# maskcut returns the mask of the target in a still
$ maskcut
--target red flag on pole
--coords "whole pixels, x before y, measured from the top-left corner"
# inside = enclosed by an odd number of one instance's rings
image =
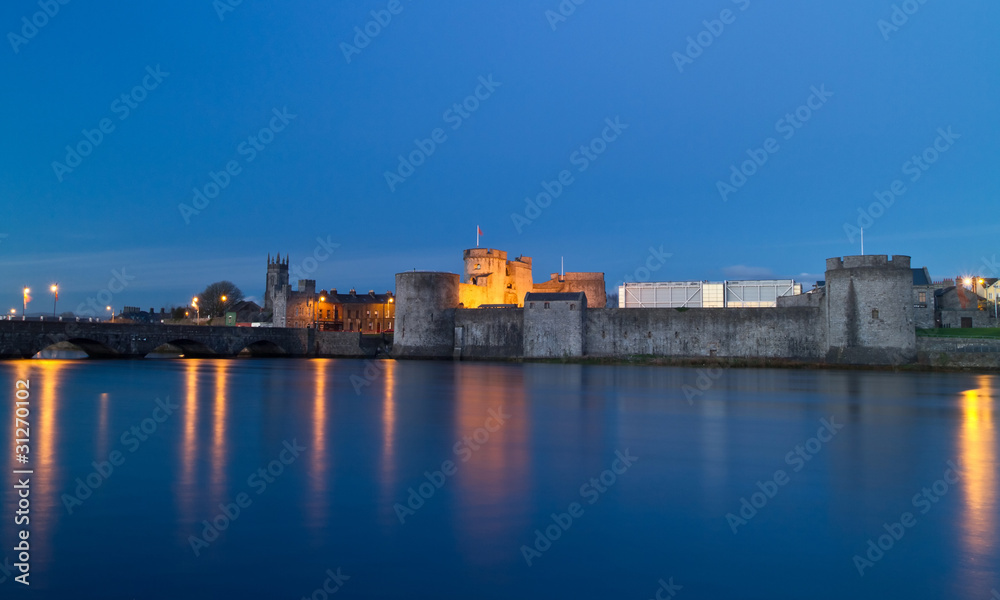
[[[481,230],[479,226],[477,224],[477,249],[479,246],[479,236],[481,236],[483,232]]]

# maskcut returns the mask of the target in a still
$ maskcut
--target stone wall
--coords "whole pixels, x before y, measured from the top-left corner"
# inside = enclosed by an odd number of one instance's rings
[[[962,328],[962,317],[971,319],[972,327],[977,328],[988,328],[997,327],[997,322],[991,311],[983,311],[976,309],[970,310],[944,310],[940,312],[942,327],[958,328]]]
[[[455,347],[460,358],[483,359],[507,359],[521,356],[524,340],[524,311],[517,308],[486,308],[484,309],[456,309],[455,314]]]
[[[315,331],[314,351],[316,356],[323,357],[367,357],[375,355],[371,348],[362,348],[361,334],[357,332],[339,332]]]
[[[523,356],[529,358],[581,357],[586,354],[587,306],[587,296],[581,292],[575,300],[555,301],[533,300],[534,294],[526,296],[523,310],[524,318],[524,333]]]
[[[633,355],[651,355],[673,357],[758,357],[814,360],[824,357],[823,312],[820,308],[793,307],[789,308],[697,309],[589,309],[587,313],[585,348],[587,355],[611,357]]]
[[[534,284],[531,291],[538,293],[568,293],[583,292],[587,297],[587,303],[589,308],[602,308],[606,306],[607,302],[604,274],[597,272],[566,272],[561,277],[559,273],[552,273],[549,280]]]
[[[994,340],[963,338],[943,338],[917,337],[918,363],[937,367],[963,367],[1000,369],[1000,340]]]

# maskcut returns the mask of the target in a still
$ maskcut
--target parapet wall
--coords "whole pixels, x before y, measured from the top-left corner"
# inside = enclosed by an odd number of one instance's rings
[[[454,348],[458,351],[461,358],[484,359],[506,359],[520,357],[523,349],[524,311],[518,308],[489,308],[487,309],[456,309],[455,314],[455,338]]]
[[[586,353],[591,356],[614,357],[633,355],[650,355],[672,357],[753,357],[799,359],[821,359],[825,353],[823,330],[823,310],[813,307],[783,308],[708,309],[629,309],[609,308],[588,310],[586,328]]]
[[[911,266],[911,257],[904,255],[892,255],[891,259],[888,255],[855,255],[851,256],[828,258],[826,261],[826,269],[829,271],[840,269],[863,268],[893,268],[910,270]]]

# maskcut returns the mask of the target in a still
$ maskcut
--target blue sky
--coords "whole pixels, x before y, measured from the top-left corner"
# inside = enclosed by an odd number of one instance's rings
[[[409,269],[461,270],[461,249],[474,246],[476,225],[485,231],[480,244],[534,257],[536,281],[559,269],[605,272],[609,287],[652,263],[651,279],[715,280],[772,274],[810,281],[821,275],[826,257],[860,253],[860,241],[844,230],[866,212],[865,253],[909,254],[937,279],[966,272],[989,274],[982,264],[996,253],[1000,147],[999,4],[972,0],[801,2],[757,0],[586,2],[299,2],[292,5],[246,1],[222,13],[213,1],[99,7],[72,1],[40,17],[45,1],[13,0],[0,7],[4,159],[0,165],[0,304],[19,307],[22,284],[39,290],[58,280],[61,311],[110,292],[117,307],[182,304],[213,280],[232,279],[250,296],[261,296],[267,253],[290,253],[294,265],[333,244],[340,244],[310,271],[320,287],[391,290],[394,273]],[[555,187],[563,170],[572,180],[543,210],[527,209],[525,200]],[[100,142],[70,172],[66,146],[87,148],[87,136]],[[734,191],[719,193],[734,167],[753,173]],[[906,191],[872,210],[876,192],[889,191],[896,180]],[[195,188],[215,193],[212,173],[222,186],[215,198],[195,204]],[[809,117],[792,129],[779,121],[798,110]],[[357,28],[377,33],[352,52]],[[420,166],[399,170],[399,157],[413,154]],[[38,294],[31,309],[47,310],[48,294]],[[926,153],[926,170],[905,163]],[[127,285],[108,283],[125,270]],[[747,165],[748,151],[767,162]]]

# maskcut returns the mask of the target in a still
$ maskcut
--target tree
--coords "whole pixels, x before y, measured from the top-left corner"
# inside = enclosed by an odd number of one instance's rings
[[[229,281],[220,281],[208,285],[198,296],[201,318],[224,316],[225,312],[236,304],[243,300],[244,297],[242,292],[236,285]],[[224,301],[221,299],[225,297]]]

